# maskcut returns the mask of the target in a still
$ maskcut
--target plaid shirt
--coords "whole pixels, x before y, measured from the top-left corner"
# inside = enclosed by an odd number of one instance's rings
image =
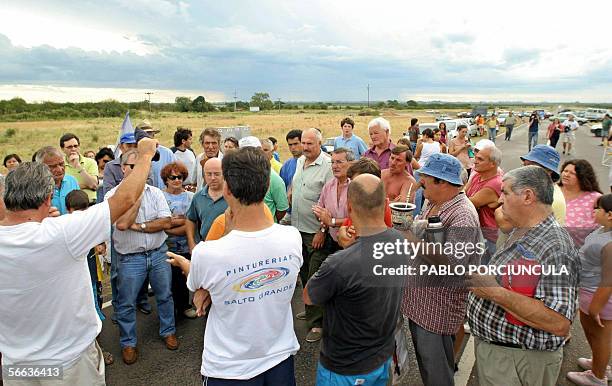
[[[466,311],[467,290],[464,285],[461,277],[441,276],[414,275],[407,277],[401,308],[404,316],[430,332],[443,335],[454,335],[464,322]],[[441,205],[439,209],[439,215],[445,230],[445,240],[457,245],[467,243],[480,243],[484,242],[479,225],[478,215],[474,206],[462,191],[457,196]],[[481,255],[474,253],[460,259],[449,255],[450,264],[479,264]],[[429,203],[423,211],[422,218],[426,220],[434,206]],[[418,258],[412,261],[418,271],[420,264],[428,264]]]
[[[535,292],[534,298],[541,300],[547,307],[573,321],[577,307],[577,289],[580,265],[578,252],[566,230],[562,228],[551,214],[537,226],[529,230],[519,239],[513,240],[511,235],[503,248],[498,250],[491,260],[490,265],[506,265],[522,256],[521,250],[530,251],[537,259],[539,264],[554,266],[558,268],[565,264],[569,275],[542,275]],[[518,326],[508,322],[505,317],[506,311],[494,302],[477,297],[470,292],[468,300],[468,319],[472,334],[486,341],[521,345],[524,349],[555,351],[562,346],[565,338],[527,326]]]

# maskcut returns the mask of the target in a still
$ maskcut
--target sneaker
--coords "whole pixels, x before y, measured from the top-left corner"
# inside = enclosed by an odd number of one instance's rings
[[[193,308],[191,308],[184,311],[183,314],[186,318],[192,319],[196,319],[197,317],[197,313],[195,309]]]
[[[305,311],[303,312],[298,313],[295,317],[297,318],[295,319],[302,320],[306,320],[306,313]]]
[[[579,367],[585,370],[592,370],[592,359],[590,358],[584,358],[580,357],[582,358],[578,358],[577,363]],[[612,368],[609,364],[606,368],[606,374],[605,374],[608,379],[612,379]]]
[[[571,372],[567,373],[566,377],[572,382],[577,385],[584,386],[607,386],[607,377],[604,376],[604,379],[599,379],[593,374],[591,370],[587,370],[583,372]]]
[[[309,332],[306,337],[306,342],[312,343],[316,342],[320,340],[322,336],[322,329],[320,328],[312,328]]]
[[[464,323],[464,330],[465,334],[471,334],[471,330],[469,325],[466,321],[466,323]]]

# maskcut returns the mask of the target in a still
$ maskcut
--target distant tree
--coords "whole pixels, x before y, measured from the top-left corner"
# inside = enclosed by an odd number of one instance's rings
[[[208,111],[207,109],[206,102],[205,98],[202,96],[197,96],[191,103],[191,111],[203,112]]]
[[[410,107],[418,107],[418,103],[416,101],[412,100],[408,100],[406,103],[407,106]]]
[[[180,96],[175,98],[175,103],[177,111],[182,112],[186,112],[190,111],[192,103],[191,98],[182,96]]]
[[[260,108],[260,110],[269,110],[274,108],[274,105],[270,98],[269,94],[265,92],[256,92],[251,98],[250,106],[256,107],[255,106]]]

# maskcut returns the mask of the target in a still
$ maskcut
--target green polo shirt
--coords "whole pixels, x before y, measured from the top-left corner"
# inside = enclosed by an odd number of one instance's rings
[[[301,232],[313,234],[317,232],[320,228],[320,224],[313,212],[312,206],[317,204],[323,187],[333,176],[330,157],[322,152],[315,161],[306,167],[304,167],[306,158],[303,154],[297,161],[296,170],[292,182],[292,191],[291,224]]]
[[[96,161],[93,159],[89,158],[79,155],[80,159],[79,160],[81,166],[86,173],[97,178],[98,176],[98,167]],[[71,166],[69,162],[67,157],[65,157],[65,174],[69,175],[75,178],[80,186],[83,182],[83,178],[81,174],[78,169]],[[96,190],[83,188],[82,190],[87,193],[90,202],[96,200]]]
[[[287,198],[286,188],[283,179],[273,170],[271,170],[269,188],[264,198],[264,202],[268,207],[273,216],[275,222],[277,222],[276,215],[276,211],[286,211],[289,206]]]

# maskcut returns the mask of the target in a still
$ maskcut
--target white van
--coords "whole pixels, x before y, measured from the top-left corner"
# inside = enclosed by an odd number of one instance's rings
[[[600,108],[587,108],[585,111],[585,118],[589,121],[599,121],[603,120],[605,114],[610,114],[609,110]]]

